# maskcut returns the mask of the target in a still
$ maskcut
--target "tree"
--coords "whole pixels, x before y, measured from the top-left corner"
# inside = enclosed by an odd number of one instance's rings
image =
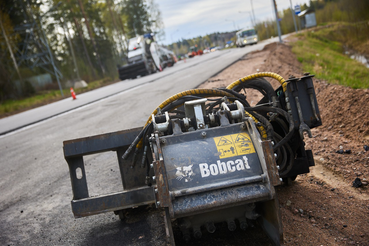
[[[144,0],[123,0],[122,5],[123,5],[122,12],[124,16],[126,24],[127,35],[129,39],[130,38],[134,37],[137,35],[142,35],[146,33],[151,32],[151,28],[150,17],[148,12],[148,8]]]

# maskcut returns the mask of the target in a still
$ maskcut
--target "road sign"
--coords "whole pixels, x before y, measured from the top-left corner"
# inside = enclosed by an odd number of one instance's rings
[[[301,12],[301,8],[300,5],[297,5],[294,7],[295,11],[296,16],[297,15]]]

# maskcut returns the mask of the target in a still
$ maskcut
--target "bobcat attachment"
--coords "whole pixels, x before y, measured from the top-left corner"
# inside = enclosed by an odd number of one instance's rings
[[[182,92],[169,98],[156,108],[143,127],[73,140],[64,141],[64,154],[69,167],[73,193],[72,208],[75,218],[108,212],[113,212],[123,218],[124,211],[134,207],[155,204],[156,208],[163,211],[168,244],[175,245],[172,224],[175,220],[185,241],[199,240],[204,232],[215,233],[218,223],[225,222],[230,232],[237,229],[248,230],[249,226],[255,223],[262,227],[273,245],[283,245],[283,235],[281,219],[275,186],[293,181],[297,175],[307,173],[314,162],[311,150],[306,150],[304,140],[306,134],[311,137],[310,129],[322,125],[311,75],[307,74],[300,78],[292,77],[287,81],[275,73],[265,72],[250,75],[232,83],[228,87],[219,89],[194,89]],[[122,184],[122,192],[95,196],[89,195],[83,156],[108,151],[116,151]],[[256,89],[265,97],[252,107],[247,100],[246,89]],[[281,86],[275,90],[264,76],[278,80]]]

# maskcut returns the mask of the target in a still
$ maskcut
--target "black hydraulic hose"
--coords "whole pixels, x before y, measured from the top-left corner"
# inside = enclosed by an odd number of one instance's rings
[[[232,94],[233,95],[240,99],[245,100],[246,100],[246,96],[240,93],[239,93],[236,91],[232,89],[220,88],[220,90],[225,91]]]
[[[267,140],[272,140],[273,132],[274,132],[272,124],[263,116],[255,112],[246,110],[250,114],[262,124],[265,126],[266,133],[267,135]]]
[[[286,150],[284,146],[282,146],[276,150],[277,154],[277,159],[279,167],[279,170],[283,171],[286,167],[286,165],[288,158]],[[279,142],[282,138],[278,133],[274,132],[273,134],[275,141],[275,142]]]
[[[250,111],[252,110],[255,111],[274,112],[279,114],[283,116],[289,123],[289,131],[287,135],[279,142],[273,147],[274,150],[278,149],[278,148],[288,142],[290,139],[294,134],[294,123],[292,117],[285,111],[281,109],[274,107],[269,107],[259,106],[261,107],[245,108],[245,110]]]
[[[143,142],[144,149],[141,162],[141,167],[143,168],[145,166],[145,162],[147,158],[147,153],[149,142],[148,143],[148,138],[150,137],[153,127],[153,123],[150,123],[146,129],[145,127],[145,131],[143,135]]]
[[[263,91],[268,95],[270,101],[271,100],[272,100],[274,96],[276,99],[276,94],[273,88],[269,82],[266,79],[262,78],[257,78],[253,79],[247,80],[240,84],[232,88],[234,90],[239,92],[242,88],[251,88],[259,90],[262,94],[264,94]]]
[[[289,158],[289,163],[288,163],[285,171],[281,170],[279,172],[280,176],[284,176],[285,175],[292,169],[294,162],[295,158],[294,160],[294,152],[293,152],[291,147],[288,144],[283,146],[287,149]]]
[[[187,96],[182,97],[179,99],[174,101],[167,105],[163,108],[160,110],[163,112],[168,111],[168,112],[174,109],[183,104],[187,101],[199,99],[202,99],[203,97],[189,95]]]
[[[146,127],[142,129],[138,135],[131,144],[125,152],[122,157],[123,160],[126,160],[131,152],[136,146],[137,144],[140,140],[144,134],[145,130],[147,129],[149,125],[146,126]]]

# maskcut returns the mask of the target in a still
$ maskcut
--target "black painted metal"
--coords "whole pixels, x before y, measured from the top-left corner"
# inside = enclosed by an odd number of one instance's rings
[[[155,202],[153,188],[147,187],[145,184],[146,168],[135,167],[131,169],[132,156],[125,160],[120,157],[139,133],[142,128],[136,128],[128,130],[110,133],[72,140],[64,141],[64,154],[70,170],[70,175],[73,193],[72,208],[73,212],[76,217],[81,217],[110,211],[114,211],[135,206],[153,203]],[[124,192],[94,197],[89,197],[87,181],[83,159],[82,156],[116,150]]]
[[[71,140],[64,141],[63,144],[64,156],[67,157],[79,156],[97,153],[105,151],[114,150],[118,148],[126,146],[131,144],[132,142],[142,129],[142,127],[121,131],[104,134]]]
[[[151,204],[155,202],[153,187],[143,187],[135,189],[118,193],[89,198],[78,200],[73,200],[71,203],[73,212],[75,217],[82,217],[87,216],[113,211],[129,208],[142,205]]]
[[[308,75],[310,76],[305,76],[301,78],[292,78],[287,81],[287,89],[289,93],[290,97],[290,103],[295,126],[297,129],[301,122],[300,121],[298,113],[298,108],[296,104],[295,97],[298,97],[300,104],[304,121],[310,128],[313,128],[322,125],[321,117],[318,106],[315,92],[312,79],[313,75]],[[312,106],[310,94],[312,95],[313,103],[315,107],[315,114]],[[316,114],[319,119],[316,119]]]
[[[248,154],[237,152],[237,148],[232,144],[225,145],[221,147],[217,146],[219,140],[224,136],[229,139],[229,135],[236,135],[242,133],[247,135],[247,131],[241,130],[240,124],[234,124],[226,126],[217,127],[170,136],[161,137],[160,139],[165,140],[161,145],[165,167],[168,179],[169,191],[186,191],[186,189],[192,189],[196,187],[204,187],[210,184],[214,184],[218,182],[223,182],[245,178],[256,177],[260,177],[263,173],[260,165],[260,161],[256,151]],[[231,153],[231,149],[235,155],[227,158],[221,157],[223,151]],[[244,150],[250,147],[254,148],[251,139],[245,144]],[[211,165],[217,169],[218,174],[214,175],[210,173]],[[242,165],[242,170],[236,170],[236,164]],[[204,176],[204,170],[200,167],[208,167]],[[247,161],[249,168],[245,168],[245,161]]]
[[[228,188],[207,192],[200,193],[181,197],[177,198],[173,201],[173,205],[174,217],[177,218],[183,217],[216,210],[229,207],[233,207],[239,205],[253,202],[269,200],[273,198],[272,193],[265,184],[259,183],[254,184],[250,184],[242,186]]]

